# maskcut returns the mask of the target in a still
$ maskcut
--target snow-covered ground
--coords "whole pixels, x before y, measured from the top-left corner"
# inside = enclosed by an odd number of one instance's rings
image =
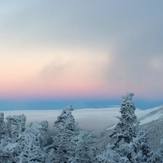
[[[73,114],[76,120],[79,124],[79,126],[85,129],[100,131],[101,131],[104,129],[112,127],[117,121],[117,117],[119,114],[119,109],[118,107],[114,107],[114,108],[86,109],[82,109],[74,110]],[[27,123],[34,122],[39,122],[47,119],[51,127],[52,126],[57,117],[61,112],[63,110],[23,110],[21,111],[5,111],[4,110],[5,116],[12,115],[16,115],[25,114],[27,118]],[[156,108],[144,110],[137,109],[136,112],[137,115],[141,122],[141,124],[145,124],[158,119],[163,115],[163,107],[158,107]]]

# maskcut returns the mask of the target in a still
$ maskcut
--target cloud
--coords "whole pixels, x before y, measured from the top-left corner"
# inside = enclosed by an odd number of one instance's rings
[[[63,58],[57,59],[57,56],[56,59],[54,61],[43,67],[40,73],[41,77],[44,79],[55,79],[59,78],[59,77],[64,75],[67,70],[68,70],[71,65],[70,65],[69,61],[67,61],[64,59]]]
[[[74,81],[82,83],[82,81],[84,82],[88,81],[86,82],[95,81],[93,82],[99,81],[104,79],[105,71],[111,64],[112,61],[111,54],[110,55],[105,51],[101,51],[100,49],[96,49],[78,48],[77,49],[73,48],[71,49],[67,49],[64,51],[58,51],[57,54],[53,55],[53,61],[52,61],[43,67],[40,73],[41,78],[44,80],[52,80],[50,81],[57,80],[63,80],[70,81],[74,80]]]
[[[135,1],[126,0],[125,3],[119,0],[118,2],[105,0],[101,1],[96,0],[84,1],[73,0],[67,1],[66,0],[60,1],[55,0],[41,1],[25,1],[17,0],[16,3],[0,2],[0,36],[1,50],[3,46],[9,49],[22,46],[26,56],[37,56],[35,60],[37,65],[37,60],[44,60],[40,58],[48,58],[46,62],[41,62],[37,69],[39,78],[37,82],[43,81],[45,82],[68,86],[75,83],[84,85],[94,83],[94,87],[101,83],[105,85],[104,89],[107,84],[107,89],[113,92],[133,90],[140,95],[144,94],[148,95],[153,94],[163,94],[163,90],[162,85],[163,79],[162,75],[163,71],[162,63],[163,57],[163,31],[162,8],[163,2],[160,0],[154,3],[148,0],[142,2],[141,0]],[[19,51],[9,52],[4,54],[17,57],[23,53]],[[50,49],[47,53],[45,49],[42,53],[42,46],[46,49]],[[38,49],[37,54],[33,48]],[[60,52],[56,51],[61,48]]]

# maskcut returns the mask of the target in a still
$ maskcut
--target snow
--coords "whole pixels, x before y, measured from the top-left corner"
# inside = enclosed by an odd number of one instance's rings
[[[149,123],[153,121],[155,121],[162,117],[163,115],[163,113],[159,114],[155,114],[149,117],[142,120],[141,123],[142,125],[145,124]]]
[[[162,118],[163,114],[163,106],[159,106],[161,107],[156,107],[148,110],[147,114],[145,114],[142,118],[141,123],[142,125],[145,124],[149,123],[153,121],[155,121],[161,118]]]

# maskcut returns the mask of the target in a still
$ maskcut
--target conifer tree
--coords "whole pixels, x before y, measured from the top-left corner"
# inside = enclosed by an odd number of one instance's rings
[[[98,156],[100,158],[107,163],[115,162],[122,163],[161,163],[161,161],[160,157],[153,152],[150,147],[148,141],[147,137],[147,133],[144,131],[140,131],[139,124],[139,123],[135,114],[135,110],[136,108],[133,102],[132,101],[133,94],[131,93],[124,97],[123,98],[123,99],[120,110],[121,115],[120,115],[118,124],[115,127],[112,134],[110,135],[111,141],[111,143],[102,154]]]
[[[74,155],[70,160],[71,163],[90,163],[95,162],[96,154],[96,149],[94,145],[95,141],[95,136],[92,134],[88,132],[81,130],[79,134],[75,137],[74,137],[73,141],[75,142],[75,150]]]
[[[76,135],[78,134],[79,130],[76,123],[74,118],[72,114],[72,108],[70,109],[65,109],[57,119],[54,124],[54,129],[53,144],[49,146],[48,150],[49,156],[53,156],[53,158],[49,158],[51,162],[60,163],[67,163],[74,155],[75,148],[75,144],[73,140]]]
[[[150,146],[149,145],[147,131],[146,131],[140,130],[142,131],[139,131],[137,138],[136,137],[132,144],[132,148],[135,153],[135,158],[138,163],[162,163],[161,158],[159,155],[159,154],[153,152]]]
[[[132,97],[135,95],[132,93],[130,93],[126,95],[128,96],[123,97],[123,98],[120,110],[121,116],[119,117],[119,121],[115,128],[114,129],[113,133],[110,136],[112,140],[113,144],[113,149],[119,148],[121,144],[127,143],[128,144],[133,141],[133,140],[137,135],[136,136],[138,129],[138,123],[137,118],[135,114],[135,110],[136,108],[133,102],[132,101]]]

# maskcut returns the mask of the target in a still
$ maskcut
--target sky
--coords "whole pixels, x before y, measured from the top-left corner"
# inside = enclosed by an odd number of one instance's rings
[[[134,92],[139,106],[145,106],[158,105],[163,104],[163,74],[163,1],[159,0],[155,1],[151,0],[123,0],[68,0],[34,0],[17,0],[13,1],[9,0],[0,0],[0,109],[21,107],[32,108],[39,107],[46,108],[63,107],[71,102],[79,106],[89,107],[102,106],[117,104],[122,95],[128,92]]]

